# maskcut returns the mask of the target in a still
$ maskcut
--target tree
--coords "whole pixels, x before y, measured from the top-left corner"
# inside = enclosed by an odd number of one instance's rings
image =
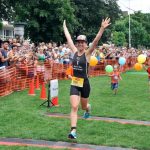
[[[149,43],[150,39],[150,13],[145,13],[145,14],[140,12],[140,11],[136,12],[135,13],[131,15],[132,19],[136,20],[136,21],[140,22],[145,29],[147,33],[145,36],[146,36],[146,39],[144,39],[144,43],[146,47],[150,47],[150,41]]]
[[[109,17],[111,18],[111,23],[113,24],[118,17],[119,19],[119,15],[121,12],[118,5],[117,4],[116,0],[104,0],[106,1],[100,0],[70,0],[72,1],[72,5],[75,9],[75,15],[78,21],[78,28],[75,32],[75,35],[83,34],[87,35],[88,41],[91,42],[97,33],[100,27],[102,19]],[[107,29],[102,38],[102,42],[106,42],[110,37],[111,33],[111,27],[108,29]]]
[[[67,20],[67,24],[69,27],[72,25],[73,26],[76,22],[76,20],[74,14],[73,15],[74,10],[71,6],[70,4],[70,0],[54,0],[56,1],[48,0],[33,0],[31,1],[27,0],[25,1],[17,0],[14,7],[15,12],[16,16],[15,17],[15,21],[22,21],[27,23],[25,24],[27,24],[25,29],[26,37],[30,37],[32,41],[39,41],[37,42],[43,41],[47,42],[51,40],[58,42],[58,41],[62,41],[64,36],[63,35],[62,27],[63,21],[65,18]],[[71,31],[73,31],[73,28],[70,28],[70,30]]]
[[[11,0],[1,0],[0,9],[0,18],[1,22],[3,20],[8,20],[8,21],[12,19],[13,8],[12,7],[10,3]]]
[[[112,25],[120,16],[121,12],[117,4],[117,0],[32,0],[28,0],[24,1],[20,0],[1,0],[4,5],[1,6],[3,13],[0,14],[2,17],[0,18],[5,18],[10,20],[14,20],[16,22],[26,22],[25,32],[25,36],[30,38],[33,41],[48,41],[52,40],[57,42],[58,41],[63,41],[65,38],[62,29],[62,24],[64,19],[66,19],[67,25],[69,27],[69,31],[74,35],[74,37],[80,34],[86,34],[90,43],[93,39],[97,33],[101,23],[102,19],[110,16]],[[110,28],[105,31],[102,38],[102,42],[107,42],[105,41],[110,40],[111,30],[111,25]]]
[[[131,19],[131,43],[133,47],[144,46],[146,45],[146,41],[147,41],[148,34],[144,27],[143,28],[142,24],[137,21],[133,19]],[[128,18],[124,18],[123,20],[116,21],[114,28],[114,31],[121,32],[123,32],[125,35],[126,41],[128,41],[129,31]]]
[[[137,12],[135,12],[135,13],[131,15],[132,19],[133,19],[141,23],[149,34],[150,34],[150,13],[142,13],[139,11]]]
[[[112,36],[113,34],[112,38],[112,42],[117,46],[125,46],[126,44],[125,34],[122,32],[115,32],[117,31],[113,32]]]

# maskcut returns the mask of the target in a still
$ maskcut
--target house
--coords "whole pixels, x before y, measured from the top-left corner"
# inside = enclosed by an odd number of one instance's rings
[[[2,24],[2,29],[0,31],[0,39],[5,40],[10,38],[14,38],[14,26],[13,25],[8,23],[7,21],[3,21]]]
[[[2,29],[0,31],[0,39],[5,40],[11,38],[18,38],[22,40],[24,39],[24,29],[25,23],[19,23],[11,24],[6,21],[4,21],[2,22],[3,26]]]

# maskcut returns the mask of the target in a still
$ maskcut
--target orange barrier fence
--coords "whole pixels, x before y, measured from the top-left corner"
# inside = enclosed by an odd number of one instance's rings
[[[55,63],[51,61],[46,61],[44,65],[45,66],[38,66],[23,64],[17,64],[16,66],[5,68],[0,70],[0,96],[5,96],[13,92],[14,91],[18,91],[23,90],[27,88],[29,88],[31,82],[33,78],[35,82],[34,83],[36,87],[37,81],[42,85],[43,82],[46,82],[52,79],[57,79],[61,80],[63,79],[67,79],[66,70],[71,66],[69,65],[65,65],[57,63]],[[93,67],[89,67],[89,76],[96,76],[105,75],[105,66],[108,65],[113,65],[118,64],[118,60],[106,60],[102,62]],[[128,59],[127,59],[126,63],[121,69],[123,72],[133,68],[133,66],[136,62],[136,58],[130,58]]]
[[[0,70],[0,96],[3,96],[8,95],[14,91],[14,89],[16,81],[16,69],[15,67],[9,68],[9,66],[6,70],[6,68]]]

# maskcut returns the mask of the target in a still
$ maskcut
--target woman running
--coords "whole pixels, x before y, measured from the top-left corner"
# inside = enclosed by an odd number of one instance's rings
[[[90,92],[90,85],[88,77],[88,68],[90,60],[92,53],[98,44],[98,42],[100,39],[106,27],[107,28],[110,24],[110,18],[106,18],[106,19],[102,21],[101,26],[98,32],[89,49],[87,49],[87,40],[85,35],[79,35],[77,38],[77,45],[75,46],[72,39],[70,34],[66,25],[66,21],[64,20],[63,26],[65,35],[70,48],[74,54],[73,61],[72,60],[73,70],[73,76],[69,75],[69,76],[72,80],[71,84],[70,93],[71,113],[70,115],[71,119],[71,130],[68,136],[68,138],[72,139],[76,139],[77,137],[76,133],[77,123],[77,116],[78,108],[81,101],[81,103],[82,109],[85,110],[84,116],[82,116],[86,119],[90,117],[90,111],[91,107],[89,103],[88,104],[88,100]]]

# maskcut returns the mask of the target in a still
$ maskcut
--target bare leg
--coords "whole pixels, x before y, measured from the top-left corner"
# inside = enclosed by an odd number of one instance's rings
[[[88,98],[81,98],[81,101],[82,109],[85,110],[83,117],[85,119],[91,118],[90,117],[91,106],[88,102]]]
[[[77,114],[80,101],[80,96],[76,95],[72,95],[70,96],[71,110],[71,115],[70,113],[71,121],[71,127],[76,127],[77,125]],[[76,131],[76,129],[72,129],[75,131]]]
[[[90,104],[88,102],[88,98],[81,98],[81,105],[83,110],[86,110],[86,112],[90,112],[89,111]]]
[[[117,92],[117,88],[114,89],[114,93],[116,96]]]

